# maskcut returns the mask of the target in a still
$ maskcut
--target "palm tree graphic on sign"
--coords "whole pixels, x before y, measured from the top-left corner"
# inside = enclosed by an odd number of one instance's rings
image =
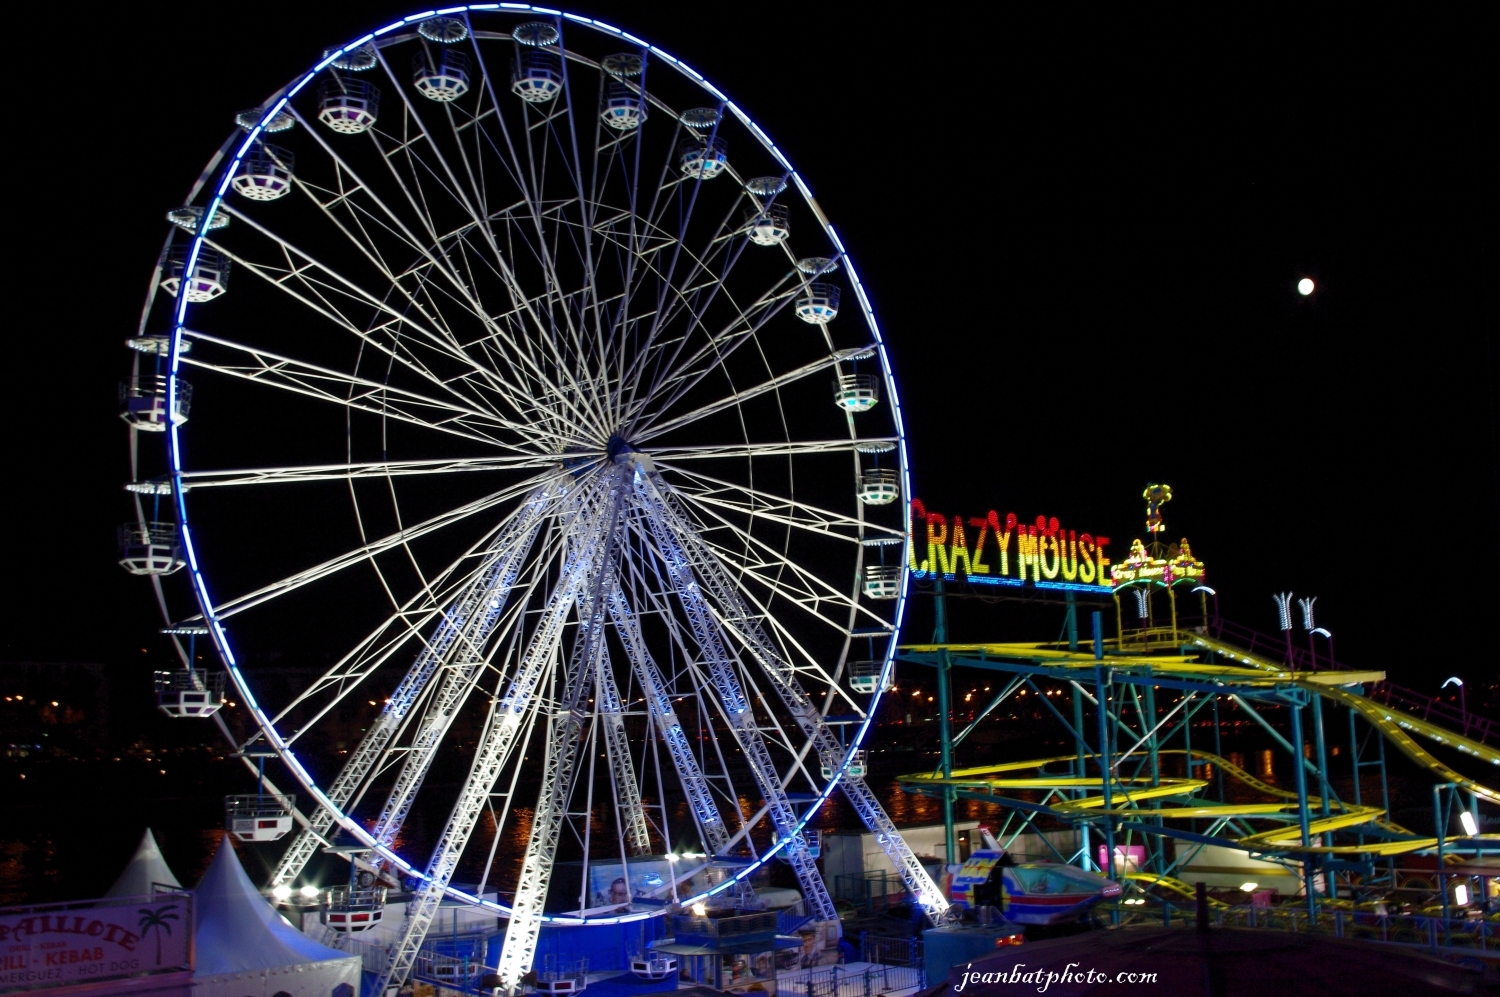
[[[180,920],[179,915],[171,912],[176,910],[178,905],[171,904],[153,910],[147,909],[139,909],[140,919],[138,925],[143,939],[149,932],[155,935],[156,945],[156,961],[159,966],[162,959],[161,945],[163,932],[170,936],[172,928],[168,922]]]

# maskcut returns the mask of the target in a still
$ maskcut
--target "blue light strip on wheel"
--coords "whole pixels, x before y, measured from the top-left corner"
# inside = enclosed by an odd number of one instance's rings
[[[238,693],[269,744],[307,792],[335,817],[339,826],[409,876],[425,880],[430,877],[375,839],[360,825],[329,800],[289,748],[253,696],[237,664],[224,627],[214,615],[191,535],[182,482],[181,444],[175,414],[182,337],[188,313],[188,287],[207,232],[207,220],[214,217],[242,161],[271,120],[322,71],[337,58],[399,28],[435,16],[481,11],[529,12],[566,19],[601,31],[643,48],[672,65],[722,102],[787,171],[842,257],[880,357],[883,377],[891,407],[902,467],[904,494],[911,495],[909,464],[900,406],[885,344],[868,298],[838,235],[815,204],[811,190],[770,138],[743,110],[695,70],[663,50],[611,24],[549,8],[517,3],[489,3],[458,6],[412,14],[331,51],[268,108],[233,156],[211,198],[192,241],[181,284],[170,349],[168,383],[168,446],[179,530],[199,607]],[[864,720],[856,732],[848,756],[790,834],[776,842],[759,860],[713,889],[679,902],[683,906],[700,902],[744,880],[789,843],[822,807],[849,767],[876,714],[894,659],[894,634],[899,632],[907,601],[908,559],[903,545],[901,591],[881,677]],[[642,912],[624,916],[589,918],[541,915],[541,921],[566,925],[625,923],[657,916],[660,912]],[[444,888],[449,896],[509,918],[510,907],[465,893],[449,885]],[[910,507],[903,513],[908,543]]]

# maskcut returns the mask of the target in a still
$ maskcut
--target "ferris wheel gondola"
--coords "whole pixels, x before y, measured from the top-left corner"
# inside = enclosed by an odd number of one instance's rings
[[[131,492],[146,550],[121,562],[152,577],[167,621],[209,630],[244,709],[239,749],[274,753],[309,806],[272,879],[288,887],[335,834],[352,835],[372,862],[415,893],[383,980],[403,981],[445,896],[509,917],[499,976],[511,987],[531,968],[541,924],[613,922],[659,916],[669,902],[749,901],[748,876],[777,852],[795,869],[811,915],[838,924],[802,829],[831,791],[842,787],[922,904],[937,915],[947,903],[864,783],[863,739],[887,682],[903,603],[905,451],[894,380],[867,297],[840,238],[784,156],[738,106],[676,58],[615,28],[569,14],[473,8],[405,19],[339,48],[248,113],[174,219],[136,338],[165,346],[136,352],[129,405],[134,482],[169,482],[169,488]],[[593,902],[589,870],[627,870],[670,854],[672,874],[621,904]],[[461,867],[510,898],[504,905],[453,885]],[[562,860],[584,870],[567,897],[553,873]],[[413,814],[442,818],[413,853]],[[166,440],[160,455],[134,445],[142,431]],[[195,385],[193,423],[185,422],[188,369]],[[525,852],[495,856],[513,838]]]

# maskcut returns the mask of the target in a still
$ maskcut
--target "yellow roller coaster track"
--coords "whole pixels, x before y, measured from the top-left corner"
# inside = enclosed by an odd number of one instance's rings
[[[1196,897],[1195,888],[1186,883],[1168,876],[1145,872],[1130,872],[1123,874],[1125,879],[1159,886],[1191,899]],[[1228,909],[1231,905],[1211,897],[1207,897],[1208,902],[1212,907]]]
[[[1102,794],[1057,800],[1046,805],[1060,817],[1087,812],[1123,817],[1151,816],[1170,819],[1242,817],[1247,818],[1292,818],[1298,810],[1296,803],[1206,803],[1200,806],[1176,806],[1145,810],[1135,807],[1105,809],[1104,777],[1038,776],[1020,777],[1001,775],[1076,760],[1076,756],[1067,755],[954,770],[950,778],[927,773],[900,776],[901,783],[992,791],[1001,789],[1096,790]],[[1433,837],[1329,846],[1319,845],[1301,846],[1301,825],[1292,823],[1226,841],[1252,852],[1284,851],[1390,856],[1433,848],[1439,842]],[[1205,779],[1162,776],[1154,786],[1148,777],[1116,777],[1110,780],[1111,797],[1118,794],[1134,805],[1138,801],[1189,795],[1209,785]],[[1339,812],[1309,820],[1309,837],[1371,823],[1401,834],[1411,833],[1398,826],[1381,820],[1382,809],[1329,801]],[[1219,765],[1227,776],[1265,794],[1295,801],[1297,794],[1264,782],[1228,760],[1209,752],[1193,749],[1192,756]],[[1308,809],[1322,809],[1321,797],[1308,797]],[[1481,836],[1500,848],[1500,836]],[[1170,749],[1159,754],[1186,754],[1182,749]],[[1471,839],[1455,837],[1445,839],[1445,843]]]
[[[954,654],[982,654],[1005,658],[1022,658],[1048,667],[1055,679],[1064,681],[1082,679],[1096,667],[1150,669],[1151,674],[1203,680],[1223,685],[1225,694],[1234,692],[1234,686],[1260,688],[1292,684],[1358,711],[1404,754],[1440,778],[1490,802],[1500,804],[1500,792],[1462,775],[1430,754],[1411,735],[1415,733],[1478,760],[1500,767],[1500,749],[1451,732],[1432,722],[1376,702],[1344,686],[1383,679],[1383,672],[1332,671],[1314,673],[1289,671],[1284,666],[1205,636],[1183,632],[1180,638],[1240,663],[1235,665],[1204,664],[1192,657],[1112,654],[1098,661],[1090,654],[1060,650],[1048,645],[1022,644],[919,645],[902,647],[902,651],[925,652],[944,650]]]

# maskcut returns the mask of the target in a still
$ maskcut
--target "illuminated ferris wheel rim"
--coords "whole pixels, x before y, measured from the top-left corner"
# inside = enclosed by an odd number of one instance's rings
[[[656,56],[715,98],[732,113],[785,170],[840,256],[837,260],[848,276],[878,355],[900,461],[904,494],[911,494],[905,437],[898,396],[881,331],[855,267],[834,227],[818,205],[805,181],[765,132],[741,108],[698,72],[660,48],[606,22],[526,3],[460,5],[412,14],[332,50],[293,82],[281,88],[236,148],[230,139],[222,149],[232,149],[204,208],[203,218],[214,218],[242,161],[289,102],[335,61],[401,28],[432,18],[475,13],[535,14],[568,21],[630,43]],[[380,842],[330,799],[318,786],[256,700],[240,670],[223,625],[214,610],[198,560],[186,507],[181,444],[178,421],[169,419],[166,432],[175,513],[195,600],[239,696],[268,744],[275,750],[301,787],[334,817],[334,823],[410,878],[427,879],[426,873]],[[700,902],[743,881],[789,844],[827,800],[854,759],[876,713],[894,660],[894,638],[884,653],[881,676],[862,722],[857,725],[841,767],[808,805],[790,835],[780,837],[761,856],[712,889],[679,902],[684,906]],[[176,399],[184,332],[190,307],[189,294],[178,296],[170,342],[166,398]],[[541,916],[541,920],[558,924],[605,924],[629,922],[660,916],[660,910],[601,917]],[[512,908],[465,892],[445,883],[447,896],[509,918]],[[193,273],[210,226],[198,225],[190,240],[184,273]],[[893,638],[900,628],[906,603],[906,556],[899,557],[901,583],[891,626]],[[903,502],[903,520],[911,514]]]

